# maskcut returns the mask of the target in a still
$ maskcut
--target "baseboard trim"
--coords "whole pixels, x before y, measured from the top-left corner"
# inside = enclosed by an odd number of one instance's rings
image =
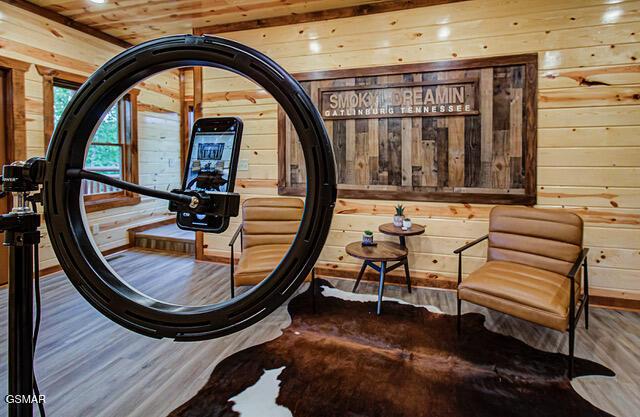
[[[590,306],[610,309],[630,311],[640,311],[640,294],[621,291],[597,288],[590,288]],[[428,288],[453,291],[456,289],[456,279],[436,274],[417,271],[411,271],[412,286],[423,288]],[[324,277],[356,280],[360,268],[356,266],[351,267],[332,263],[326,263],[318,262],[315,269],[317,276]],[[230,255],[221,251],[205,250],[202,260],[222,264],[229,264]],[[406,285],[403,271],[399,269],[387,274],[385,282],[392,285],[402,286]],[[362,277],[364,281],[377,283],[379,279],[379,274],[369,268]],[[238,263],[238,253],[234,263]]]
[[[412,285],[418,287],[446,289],[456,289],[456,282],[451,278],[431,273],[416,271],[412,271],[411,274]],[[349,267],[331,263],[326,263],[318,262],[315,267],[316,275],[325,277],[355,279],[359,273],[360,267],[358,266]],[[230,253],[222,251],[205,249],[203,256],[200,260],[213,262],[223,264],[229,264],[230,257]],[[403,269],[398,269],[387,274],[385,282],[394,285],[406,285]],[[379,282],[379,274],[369,268],[365,273],[362,279],[365,281],[375,282]],[[240,254],[236,250],[235,255],[235,262],[237,265]]]
[[[451,290],[455,290],[457,282],[450,278],[431,273],[416,271],[411,271],[411,278],[412,286],[426,288],[434,288]],[[335,264],[327,264],[319,263],[316,267],[316,276],[343,278],[355,280],[359,272],[360,267],[351,267],[339,266]],[[387,274],[385,278],[385,283],[402,286],[406,286],[406,280],[403,270],[400,268]],[[368,267],[362,278],[363,281],[379,283],[379,274]]]
[[[589,295],[590,299],[590,305],[596,307],[601,307],[609,309],[640,312],[640,293],[631,293],[623,291],[613,290],[598,288],[592,288]]]
[[[211,251],[205,249],[203,255],[197,260],[212,262],[222,264],[230,264],[230,254],[222,254],[217,252]],[[234,264],[238,264],[239,260],[239,254],[236,253],[234,256],[235,260]]]

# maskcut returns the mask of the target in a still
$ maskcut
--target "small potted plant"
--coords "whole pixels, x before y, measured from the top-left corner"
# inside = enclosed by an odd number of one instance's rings
[[[373,239],[373,232],[370,230],[366,230],[363,232],[362,241],[362,245],[365,246],[372,246],[374,242]]]
[[[393,222],[394,226],[398,227],[402,227],[404,218],[404,212],[405,208],[403,205],[399,204],[395,206],[396,213],[394,217],[393,218]]]
[[[404,218],[402,222],[402,228],[403,230],[407,230],[411,228],[412,224],[412,222],[410,218]]]

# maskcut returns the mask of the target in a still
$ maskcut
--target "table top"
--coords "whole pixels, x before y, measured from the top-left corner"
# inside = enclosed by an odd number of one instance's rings
[[[346,252],[352,256],[361,259],[373,261],[391,261],[403,259],[407,256],[407,249],[398,244],[399,243],[384,241],[378,241],[376,246],[363,246],[361,242],[352,242],[346,246]]]
[[[410,236],[419,235],[425,232],[425,227],[421,225],[416,224],[412,224],[411,228],[404,230],[400,227],[395,226],[393,223],[386,223],[379,226],[379,231],[383,233],[388,235],[401,236]]]

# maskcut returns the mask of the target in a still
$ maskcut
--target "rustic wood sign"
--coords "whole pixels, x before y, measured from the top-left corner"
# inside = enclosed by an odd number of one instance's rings
[[[513,56],[297,74],[299,80],[318,108],[332,142],[336,160],[339,197],[354,198],[513,204],[534,204],[536,187],[537,54]],[[287,195],[304,195],[305,181],[304,159],[295,131],[284,113],[280,109],[278,130],[279,148],[279,193]]]

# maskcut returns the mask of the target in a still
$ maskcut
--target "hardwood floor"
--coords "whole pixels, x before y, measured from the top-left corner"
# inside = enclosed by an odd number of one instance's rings
[[[239,333],[212,341],[184,343],[146,338],[125,330],[102,316],[83,300],[61,272],[42,280],[43,320],[36,358],[36,369],[41,389],[47,396],[47,414],[51,416],[78,417],[162,417],[194,395],[209,377],[215,364],[235,351],[275,338],[290,321],[286,309],[282,307],[260,323]],[[640,408],[640,314],[592,308],[588,333],[581,325],[577,333],[576,355],[605,364],[616,372],[617,378],[591,377],[575,379],[572,383],[578,392],[599,407],[615,415],[634,417]],[[228,297],[228,266],[193,261],[189,256],[170,256],[161,253],[131,250],[108,257],[112,266],[136,288],[162,300],[186,304],[199,304],[220,301]],[[486,325],[489,329],[514,336],[538,348],[550,351],[566,351],[568,336],[465,303],[463,312],[480,311],[487,317]],[[419,288],[409,295],[402,286],[387,286],[385,296],[399,298],[415,304],[433,304],[449,314],[455,312],[455,293]],[[4,398],[7,388],[6,356],[7,352],[7,287],[0,289],[0,358],[0,396]],[[375,294],[377,289],[375,284],[362,282],[358,292]],[[354,282],[349,280],[331,280],[336,287],[349,291]],[[6,409],[2,403],[0,416],[6,416]]]

